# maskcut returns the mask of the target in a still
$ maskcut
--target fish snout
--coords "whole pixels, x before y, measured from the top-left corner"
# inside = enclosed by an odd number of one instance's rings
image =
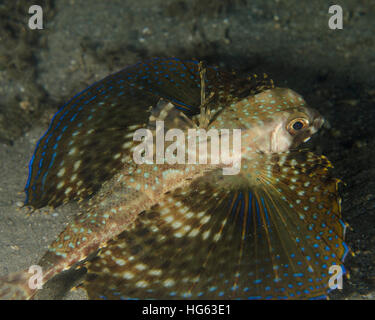
[[[325,121],[325,119],[321,116],[320,115],[314,120],[313,124],[313,128],[314,127],[316,131],[314,132],[317,132],[323,125]]]
[[[323,125],[325,121],[324,117],[319,113],[316,109],[308,107],[304,107],[303,111],[308,117],[309,121],[309,125],[306,131],[305,136],[307,132],[311,136],[317,132],[319,131],[319,130]]]

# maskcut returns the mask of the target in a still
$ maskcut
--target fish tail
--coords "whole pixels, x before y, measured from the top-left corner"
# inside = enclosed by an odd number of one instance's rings
[[[12,273],[0,278],[0,300],[27,300],[32,299],[37,292],[37,289],[32,289],[29,283],[30,277],[31,275],[28,270],[21,271]]]

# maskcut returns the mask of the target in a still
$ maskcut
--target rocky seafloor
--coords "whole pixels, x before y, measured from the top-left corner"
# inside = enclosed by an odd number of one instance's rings
[[[345,182],[341,192],[343,198],[342,211],[344,220],[350,224],[347,234],[347,243],[357,255],[348,257],[345,264],[351,276],[345,280],[343,291],[334,291],[329,297],[335,299],[375,299],[375,293],[375,81],[375,5],[373,1],[343,0],[339,2],[343,9],[343,30],[328,29],[329,6],[336,3],[328,1],[268,1],[140,0],[136,1],[126,0],[83,0],[33,1],[44,9],[44,30],[32,30],[28,28],[30,2],[5,0],[0,6],[0,275],[23,269],[36,262],[78,209],[74,203],[57,208],[49,214],[38,213],[28,216],[19,208],[24,200],[23,190],[28,174],[27,165],[38,139],[46,129],[53,113],[72,96],[94,82],[113,72],[143,59],[158,57],[196,58],[229,70],[234,68],[242,73],[267,72],[277,85],[291,88],[298,92],[327,119],[328,124],[309,143],[309,147],[327,156],[335,166],[335,174]],[[85,299],[83,290],[68,292],[66,279],[58,279],[38,294],[40,298]]]

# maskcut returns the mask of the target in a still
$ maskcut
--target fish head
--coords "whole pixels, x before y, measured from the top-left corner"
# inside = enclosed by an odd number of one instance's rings
[[[269,153],[280,153],[296,148],[303,143],[308,141],[312,135],[316,133],[321,127],[324,122],[324,118],[315,110],[307,106],[305,100],[297,93],[290,89],[284,88],[274,88],[249,97],[240,101],[231,107],[235,109],[233,120],[236,121],[242,132],[242,151],[250,150],[258,152]]]
[[[275,129],[273,133],[275,141],[275,149],[281,149],[281,152],[286,151],[291,148],[296,148],[301,144],[308,141],[314,133],[315,134],[320,129],[324,122],[324,118],[314,109],[307,107],[298,107],[290,110],[289,117],[279,126],[279,130]],[[282,141],[286,141],[287,142],[283,145]]]

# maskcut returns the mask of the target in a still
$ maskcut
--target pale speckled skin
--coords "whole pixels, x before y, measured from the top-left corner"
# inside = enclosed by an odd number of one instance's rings
[[[99,192],[91,199],[83,203],[82,211],[51,245],[48,251],[43,257],[38,264],[42,266],[44,271],[44,282],[63,270],[69,269],[76,263],[85,259],[88,255],[105,246],[107,242],[127,228],[136,218],[138,214],[150,208],[162,200],[167,192],[189,185],[191,180],[201,175],[206,171],[218,166],[208,165],[151,165],[135,166],[127,163],[124,168],[102,186]],[[214,117],[209,128],[242,128],[242,156],[256,159],[258,152],[270,153],[286,151],[298,145],[318,130],[322,123],[321,117],[314,111],[306,107],[302,98],[291,90],[278,88],[271,90],[267,90],[261,93],[233,104]],[[30,275],[24,271],[1,279],[1,295],[6,298],[31,298],[37,291],[29,289],[25,282]],[[286,131],[285,126],[287,121],[297,114],[299,116],[303,115],[309,122],[311,126],[299,134],[293,136]]]
[[[243,134],[242,143],[245,147],[242,153],[244,154],[248,151],[247,147],[252,147],[252,151],[260,151],[266,153],[280,153],[296,147],[319,130],[324,120],[317,111],[307,107],[305,102],[301,96],[290,89],[276,88],[271,90],[267,90],[252,97],[231,104],[228,108],[224,109],[222,113],[211,127],[230,128],[236,127],[249,130]],[[294,136],[289,133],[286,128],[289,121],[300,116],[308,119],[310,126],[298,134]]]

